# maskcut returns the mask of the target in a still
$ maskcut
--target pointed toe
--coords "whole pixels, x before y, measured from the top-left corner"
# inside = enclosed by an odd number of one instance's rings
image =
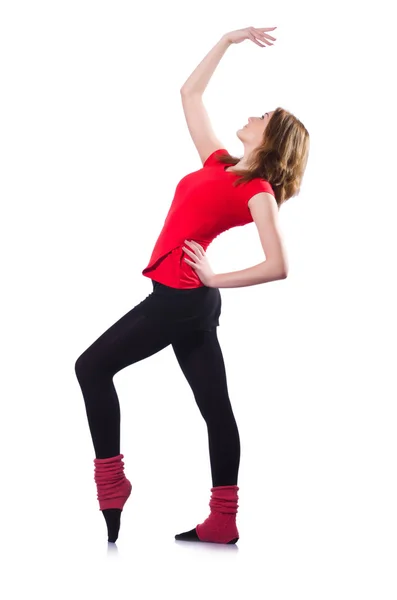
[[[175,535],[175,539],[181,541],[200,541],[196,531],[196,528],[192,529],[192,530],[178,534]]]

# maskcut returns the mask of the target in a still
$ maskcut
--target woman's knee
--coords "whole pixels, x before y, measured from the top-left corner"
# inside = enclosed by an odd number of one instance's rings
[[[81,377],[85,369],[85,362],[84,353],[78,357],[78,358],[75,363],[75,373],[78,379]]]
[[[97,362],[94,358],[92,353],[90,350],[86,350],[79,356],[75,363],[75,373],[78,379],[81,380],[89,373],[91,373],[98,368]]]

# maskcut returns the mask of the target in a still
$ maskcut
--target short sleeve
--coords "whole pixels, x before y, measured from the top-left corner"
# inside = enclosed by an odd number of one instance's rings
[[[216,160],[215,155],[220,155],[225,154],[225,155],[229,154],[227,150],[222,148],[216,150],[207,157],[207,158],[203,164],[203,169],[204,167],[213,166],[218,166],[216,165],[224,166],[220,163]]]
[[[256,178],[240,185],[235,189],[239,190],[240,197],[246,206],[250,199],[255,195],[262,192],[266,192],[271,194],[275,197],[274,191],[272,187],[268,181],[260,178]]]

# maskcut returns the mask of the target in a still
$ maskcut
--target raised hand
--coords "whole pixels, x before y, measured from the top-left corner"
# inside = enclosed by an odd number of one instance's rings
[[[252,41],[261,47],[266,47],[266,45],[274,46],[269,40],[276,41],[276,38],[264,32],[275,30],[277,27],[258,28],[250,27],[241,29],[235,30],[225,34],[225,38],[231,43],[237,44],[247,39]],[[266,44],[262,44],[259,40],[263,41]]]

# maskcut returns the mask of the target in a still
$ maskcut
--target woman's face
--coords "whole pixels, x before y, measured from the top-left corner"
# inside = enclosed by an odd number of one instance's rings
[[[274,111],[270,111],[259,117],[248,117],[248,123],[242,127],[244,128],[238,130],[237,135],[239,139],[243,142],[245,147],[249,150],[255,148],[263,142],[263,135],[269,121]]]
[[[274,112],[275,111],[271,111],[266,113],[260,117],[248,117],[248,124],[243,127],[247,131],[258,134],[262,137],[263,133],[265,130],[268,122]]]

